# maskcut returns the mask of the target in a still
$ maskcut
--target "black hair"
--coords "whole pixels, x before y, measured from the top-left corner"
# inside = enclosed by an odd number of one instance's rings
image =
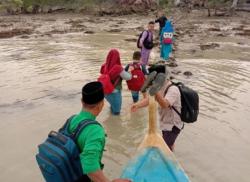
[[[155,22],[153,21],[151,21],[147,24],[153,24],[154,26]]]
[[[135,51],[133,54],[133,60],[140,60],[141,56],[141,52],[139,51]]]

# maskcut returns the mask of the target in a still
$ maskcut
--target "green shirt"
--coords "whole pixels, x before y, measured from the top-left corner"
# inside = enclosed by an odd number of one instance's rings
[[[86,126],[80,134],[77,140],[77,144],[80,150],[80,159],[83,171],[84,174],[88,174],[102,169],[103,163],[102,165],[101,161],[103,154],[105,143],[105,132],[103,127],[99,125],[95,124],[91,124],[91,125]],[[75,130],[82,120],[87,119],[95,120],[97,118],[92,114],[86,111],[82,111],[71,120],[69,128],[69,132],[71,133]]]

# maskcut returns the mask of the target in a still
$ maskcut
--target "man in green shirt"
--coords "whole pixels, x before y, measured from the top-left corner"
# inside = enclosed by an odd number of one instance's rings
[[[77,144],[80,150],[80,161],[82,166],[83,174],[87,174],[80,179],[76,182],[86,182],[90,181],[97,182],[111,182],[104,174],[102,170],[103,166],[101,162],[105,145],[105,133],[104,128],[100,125],[94,124],[90,124],[82,131],[77,139]],[[72,133],[76,129],[80,122],[87,119],[90,120],[95,120],[102,110],[104,105],[104,94],[102,84],[99,82],[91,82],[87,84],[82,88],[82,109],[79,114],[74,117],[70,122],[69,128],[69,132]],[[116,179],[112,181],[113,182],[130,182],[129,180],[123,179]]]

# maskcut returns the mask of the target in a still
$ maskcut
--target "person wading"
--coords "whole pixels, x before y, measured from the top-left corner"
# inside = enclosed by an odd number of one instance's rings
[[[91,124],[87,126],[82,130],[77,139],[77,144],[80,150],[80,160],[84,176],[76,182],[86,182],[90,181],[95,182],[111,182],[105,175],[102,170],[104,166],[101,162],[105,145],[105,132],[103,127],[99,124]],[[70,122],[69,128],[69,132],[72,133],[78,126],[82,121],[87,120],[96,120],[96,118],[101,112],[103,108],[104,104],[104,94],[102,84],[99,82],[91,82],[87,84],[82,88],[82,108],[80,112],[75,116],[73,118]],[[129,182],[129,180],[121,179],[116,179],[112,181],[113,182]]]
[[[105,63],[102,66],[100,72],[102,74],[106,74],[109,76],[110,80],[114,87],[114,90],[111,92],[113,93],[105,94],[105,98],[109,103],[111,107],[111,113],[114,115],[119,115],[121,110],[122,100],[121,92],[122,88],[122,80],[129,80],[131,79],[131,75],[130,73],[125,71],[122,66],[121,63],[120,59],[120,55],[117,49],[111,49],[107,56]]]
[[[141,64],[144,65],[148,65],[149,60],[151,51],[153,47],[153,37],[154,27],[155,23],[152,21],[148,23],[148,25],[147,30],[143,31],[140,35],[137,43],[137,47],[140,48],[141,48]]]
[[[173,152],[174,148],[174,144],[176,139],[183,128],[185,124],[181,120],[180,116],[170,107],[173,106],[180,112],[181,110],[181,95],[178,87],[174,86],[169,87],[172,82],[167,77],[168,73],[164,65],[160,65],[151,69],[149,68],[150,73],[142,88],[142,92],[146,92],[146,90],[149,86],[149,93],[151,96],[155,96],[155,100],[158,102],[159,106],[160,126],[161,131],[162,129],[162,134],[163,138],[168,146]],[[148,106],[149,102],[148,96],[144,93],[144,98],[131,106],[131,111],[134,112],[140,108]]]

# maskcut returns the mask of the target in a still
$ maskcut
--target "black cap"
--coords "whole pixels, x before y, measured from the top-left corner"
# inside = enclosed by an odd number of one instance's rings
[[[101,83],[97,81],[88,83],[84,86],[83,85],[82,92],[82,101],[87,104],[91,105],[96,104],[104,99],[104,94],[103,87]]]
[[[165,65],[157,65],[156,64],[152,65],[148,70],[150,74],[152,72],[155,71],[158,73],[165,73],[166,75],[167,70],[166,72],[166,68]]]

